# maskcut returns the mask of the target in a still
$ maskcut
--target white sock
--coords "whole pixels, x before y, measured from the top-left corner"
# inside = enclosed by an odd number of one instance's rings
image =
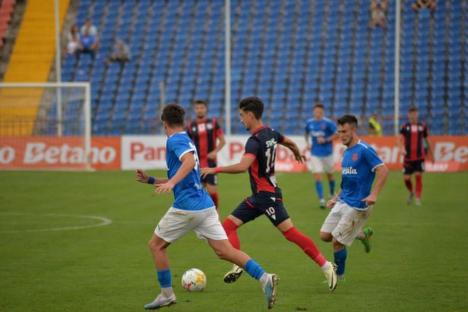
[[[168,298],[172,296],[174,293],[173,289],[172,287],[169,287],[165,288],[161,288],[161,293],[162,293],[164,297]]]
[[[268,282],[269,280],[269,274],[265,272],[260,278],[259,280],[263,288]]]
[[[321,266],[322,271],[326,271],[329,270],[332,264],[328,261],[327,260],[323,266]]]

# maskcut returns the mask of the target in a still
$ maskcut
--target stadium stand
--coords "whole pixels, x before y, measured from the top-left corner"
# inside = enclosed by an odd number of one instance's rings
[[[326,0],[306,1],[270,0],[232,0],[232,102],[237,103],[241,97],[254,94],[262,98],[269,104],[265,113],[266,121],[272,126],[289,134],[300,134],[304,131],[302,121],[309,117],[314,101],[322,101],[326,105],[327,114],[334,117],[350,111],[364,120],[374,112],[383,117],[384,134],[393,134],[394,76],[395,6],[392,1],[387,13],[387,28],[369,28],[369,1]],[[79,0],[76,23],[81,26],[89,16],[98,29],[101,45],[94,61],[85,54],[78,58],[70,56],[63,59],[63,81],[92,81],[93,133],[110,135],[159,132],[159,124],[156,117],[160,108],[160,81],[165,83],[166,102],[177,102],[187,107],[195,97],[209,100],[211,113],[224,116],[224,1],[152,1],[148,0],[104,1]],[[434,13],[424,10],[416,12],[411,9],[411,0],[402,1],[400,100],[402,113],[412,104],[418,105],[433,134],[462,134],[468,131],[468,118],[466,110],[467,63],[464,58],[466,40],[468,33],[465,22],[468,8],[467,1],[448,0],[439,2]],[[106,65],[105,61],[117,37],[129,44],[133,59],[122,68],[117,64]],[[233,133],[243,132],[241,125],[233,119]],[[237,116],[236,105],[232,105],[232,116]]]

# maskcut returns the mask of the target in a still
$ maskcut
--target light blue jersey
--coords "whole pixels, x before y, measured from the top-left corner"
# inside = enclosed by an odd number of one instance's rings
[[[333,154],[333,142],[329,139],[336,133],[337,129],[335,123],[331,120],[327,118],[323,118],[319,120],[313,119],[309,119],[306,124],[305,131],[307,134],[311,135],[312,140],[311,155],[319,157],[325,157]],[[322,137],[328,141],[323,144],[319,144],[317,138]]]
[[[170,136],[167,141],[166,146],[166,162],[168,169],[167,175],[170,180],[174,176],[181,166],[181,158],[187,153],[193,153],[196,161],[196,164],[194,168],[185,178],[175,185],[173,191],[175,200],[173,204],[174,208],[185,210],[202,210],[207,208],[214,207],[214,203],[209,195],[202,186],[200,179],[199,164],[197,152],[195,147],[191,140],[188,136],[186,132],[180,132]]]
[[[367,209],[366,203],[361,200],[369,196],[375,176],[375,168],[383,164],[383,161],[379,157],[374,149],[364,142],[360,141],[357,144],[345,150],[343,155],[342,164],[342,173],[341,192],[339,198],[339,200],[358,210],[363,210]]]

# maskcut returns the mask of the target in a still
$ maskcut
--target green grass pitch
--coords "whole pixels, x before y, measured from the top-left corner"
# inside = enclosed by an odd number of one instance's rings
[[[170,205],[172,195],[153,196],[151,187],[135,182],[133,172],[68,173],[64,172],[0,172],[0,311],[142,311],[144,304],[152,300],[158,291],[154,268],[146,244],[155,226]],[[423,207],[405,205],[406,194],[400,173],[393,172],[368,223],[375,229],[372,252],[366,255],[358,241],[349,250],[346,280],[330,295],[319,269],[297,247],[286,241],[264,216],[240,229],[241,247],[268,270],[280,276],[277,304],[274,311],[468,311],[468,244],[468,173],[444,174],[426,174],[424,180]],[[163,311],[266,311],[260,285],[245,275],[235,284],[223,284],[222,277],[231,264],[218,260],[207,244],[190,234],[168,248],[178,303]],[[283,190],[286,206],[296,226],[313,238],[327,257],[332,258],[331,246],[319,241],[318,231],[327,213],[318,208],[311,175],[305,174],[278,174],[278,180]],[[224,218],[250,192],[246,175],[224,175],[220,177],[221,213]],[[201,293],[187,293],[179,286],[182,272],[192,267],[203,269],[208,279],[207,289]],[[71,230],[67,228],[85,227],[101,221],[78,216],[99,216],[113,220],[111,225]]]

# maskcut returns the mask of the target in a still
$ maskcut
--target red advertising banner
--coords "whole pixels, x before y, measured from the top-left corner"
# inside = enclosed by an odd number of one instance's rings
[[[77,170],[85,168],[85,155],[83,137],[0,137],[0,169],[21,169],[25,170],[32,169]],[[93,137],[90,155],[91,163],[92,168],[98,170],[116,170],[120,169],[121,143],[121,137]]]

